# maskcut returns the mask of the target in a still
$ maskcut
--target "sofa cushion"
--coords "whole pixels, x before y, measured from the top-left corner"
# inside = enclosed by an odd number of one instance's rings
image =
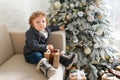
[[[10,36],[8,31],[6,25],[0,25],[0,65],[10,58],[13,54],[13,48],[11,42]]]
[[[46,78],[41,71],[37,71],[36,69],[36,65],[30,64],[26,62],[25,62],[23,54],[16,54],[6,62],[0,67],[0,80],[55,80],[55,79],[59,80],[63,80],[64,67],[60,64],[58,68],[57,70],[56,68],[56,74],[52,77],[49,79]]]

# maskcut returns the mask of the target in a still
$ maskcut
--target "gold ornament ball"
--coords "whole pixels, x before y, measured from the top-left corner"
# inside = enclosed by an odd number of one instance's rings
[[[85,55],[86,54],[90,54],[91,53],[91,49],[88,47],[87,46],[84,50]]]

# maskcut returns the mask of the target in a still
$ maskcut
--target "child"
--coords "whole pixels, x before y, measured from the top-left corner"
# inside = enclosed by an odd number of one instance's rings
[[[37,67],[35,68],[39,69],[44,72],[45,75],[49,78],[55,74],[55,69],[48,63],[47,59],[45,59],[43,55],[44,55],[44,52],[48,49],[53,50],[54,48],[55,47],[51,44],[48,44],[47,46],[46,41],[48,40],[50,33],[50,32],[60,30],[64,30],[64,27],[62,26],[58,27],[60,26],[51,26],[53,25],[47,26],[48,22],[46,16],[43,12],[37,11],[35,12],[30,16],[29,21],[30,27],[27,31],[25,35],[26,37],[25,45],[24,50],[24,52],[25,60],[29,63],[33,64],[37,64]],[[77,56],[76,54],[70,54],[69,56],[63,55],[60,56],[60,61],[68,70],[72,65],[74,63],[75,63]]]

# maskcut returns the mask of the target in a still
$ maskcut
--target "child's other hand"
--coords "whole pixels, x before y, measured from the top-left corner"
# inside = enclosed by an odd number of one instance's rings
[[[61,30],[64,30],[64,25],[62,25],[58,28]]]
[[[47,49],[52,50],[54,49],[53,45],[49,44],[48,46],[47,44]]]

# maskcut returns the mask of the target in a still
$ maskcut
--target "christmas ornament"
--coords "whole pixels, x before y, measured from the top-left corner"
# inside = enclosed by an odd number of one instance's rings
[[[98,29],[96,32],[97,35],[102,35],[103,34],[103,30],[102,29]]]
[[[61,3],[58,1],[53,4],[54,9],[60,9],[61,7]]]
[[[72,2],[70,5],[71,8],[74,8],[75,6]]]
[[[91,49],[88,47],[87,46],[84,50],[85,55],[86,54],[90,54],[91,53]]]
[[[90,10],[94,10],[95,9],[94,5],[90,5],[89,8]]]
[[[55,22],[56,22],[56,19],[54,17],[52,21]]]
[[[89,22],[93,22],[94,20],[94,16],[88,16],[87,19]]]
[[[78,14],[79,17],[83,17],[83,14],[85,14],[81,11],[79,11]]]
[[[80,3],[78,0],[75,4],[76,7],[79,7]]]

